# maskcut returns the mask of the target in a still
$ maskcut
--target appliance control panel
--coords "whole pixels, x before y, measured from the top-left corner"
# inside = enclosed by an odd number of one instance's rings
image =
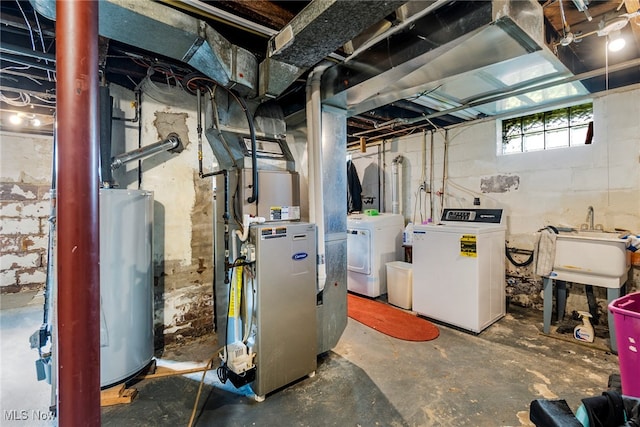
[[[501,224],[503,216],[503,209],[447,209],[449,208],[443,210],[442,221],[455,222],[478,223],[486,223]]]

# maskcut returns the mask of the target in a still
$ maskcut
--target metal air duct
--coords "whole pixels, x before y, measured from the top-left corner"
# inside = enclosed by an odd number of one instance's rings
[[[558,79],[571,74],[568,69],[558,60],[544,44],[544,17],[542,8],[535,0],[494,0],[483,2],[450,2],[419,18],[403,31],[396,32],[349,61],[332,67],[323,76],[323,103],[346,109],[350,115],[359,114],[401,99],[410,99],[436,111],[457,105],[458,100],[468,100],[497,93],[514,84],[526,81]],[[570,90],[586,92],[580,83],[576,82]],[[450,100],[457,101],[447,105]]]
[[[226,87],[232,87],[243,96],[253,97],[257,94],[258,72],[258,61],[250,52],[232,44],[205,22],[155,2],[127,0],[100,0],[99,5],[99,35],[184,62]],[[55,0],[32,0],[34,9],[47,18],[55,20]]]
[[[190,16],[157,2],[128,0],[100,0],[99,5],[99,32],[102,36],[185,62],[226,87],[233,87],[240,95],[252,98],[260,94],[260,98],[269,98],[278,96],[309,68],[404,4],[407,0],[368,1],[321,0],[313,1],[282,30],[271,39],[266,59],[258,67],[258,61],[250,52],[231,43],[204,21]],[[55,0],[31,0],[34,9],[47,18],[55,20]],[[260,80],[260,90],[258,90],[258,76]]]

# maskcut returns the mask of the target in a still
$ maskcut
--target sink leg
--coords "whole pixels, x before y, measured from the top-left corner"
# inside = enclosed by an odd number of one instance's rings
[[[617,343],[615,331],[614,317],[612,312],[609,310],[607,310],[608,314],[608,321],[610,341],[610,347],[613,353],[617,354]],[[607,288],[607,299],[609,304],[616,299],[620,297],[620,288]]]
[[[553,280],[548,277],[544,277],[543,282],[543,332],[547,335],[550,331],[550,327],[551,319],[553,304]]]
[[[557,298],[556,296],[557,316],[557,320],[561,322],[564,318],[566,309],[567,291],[566,282],[558,280],[556,282],[556,290]]]

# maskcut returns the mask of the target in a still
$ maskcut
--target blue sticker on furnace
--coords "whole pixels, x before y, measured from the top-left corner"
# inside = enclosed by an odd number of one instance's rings
[[[308,253],[300,252],[301,253],[297,253],[292,256],[292,259],[297,261],[306,259],[308,257]]]

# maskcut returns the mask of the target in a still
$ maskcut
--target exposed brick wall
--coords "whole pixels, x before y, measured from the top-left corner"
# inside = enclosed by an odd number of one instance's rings
[[[38,290],[44,287],[46,278],[48,235],[49,231],[50,201],[49,185],[41,184],[32,184],[17,182],[0,182],[0,293],[13,293],[28,290]]]

